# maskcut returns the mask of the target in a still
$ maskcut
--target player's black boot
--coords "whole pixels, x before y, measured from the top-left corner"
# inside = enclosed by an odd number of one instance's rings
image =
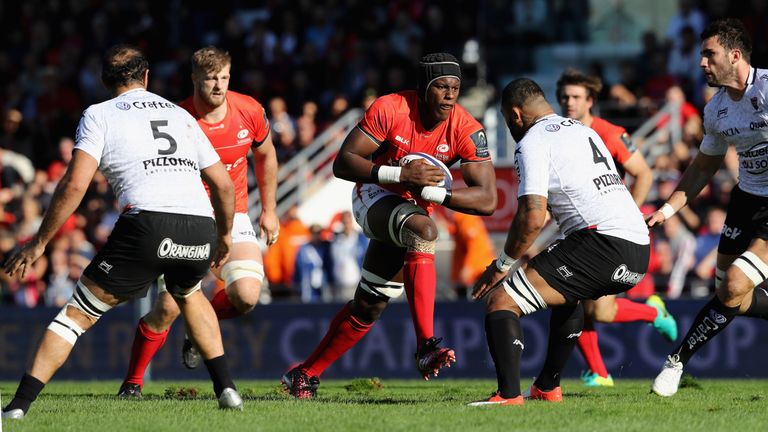
[[[119,398],[126,399],[141,399],[142,395],[141,386],[137,384],[129,383],[123,383],[121,386],[117,395]]]

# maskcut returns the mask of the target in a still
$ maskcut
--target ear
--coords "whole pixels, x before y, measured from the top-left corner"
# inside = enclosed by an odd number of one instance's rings
[[[516,121],[520,120],[522,117],[523,112],[521,108],[519,107],[513,107],[512,110],[512,116],[511,120]]]
[[[731,63],[733,64],[737,63],[742,58],[742,54],[740,50],[738,49],[733,49],[730,51]]]
[[[145,70],[143,81],[144,88],[147,89],[148,87],[148,79],[149,69]]]

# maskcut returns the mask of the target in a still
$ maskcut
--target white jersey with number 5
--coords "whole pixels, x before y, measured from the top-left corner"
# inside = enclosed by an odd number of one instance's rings
[[[733,145],[739,156],[739,188],[745,192],[760,196],[768,196],[768,70],[751,68],[744,95],[737,101],[732,100],[725,88],[720,88],[706,106],[704,112],[704,128],[706,134],[700,147],[701,152],[708,155],[725,155],[729,144]]]
[[[515,152],[515,159],[519,180],[518,197],[529,195],[539,195],[547,198],[549,209],[564,236],[582,228],[593,227],[600,233],[624,239],[640,245],[649,244],[649,234],[642,215],[622,180],[604,143],[593,130],[574,120],[552,114],[537,121],[527,132],[517,145]]]
[[[212,216],[212,207],[200,177],[200,170],[209,167],[218,161],[219,157],[193,117],[185,110],[161,97],[143,89],[133,89],[107,101],[90,106],[83,114],[77,130],[75,149],[84,151],[99,161],[99,168],[109,182],[114,191],[122,210],[142,210],[204,216]]]

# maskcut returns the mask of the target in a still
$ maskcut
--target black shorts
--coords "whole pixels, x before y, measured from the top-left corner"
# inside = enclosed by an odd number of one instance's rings
[[[131,299],[145,296],[150,285],[159,275],[164,274],[168,291],[173,294],[192,287],[198,283],[208,272],[217,244],[215,221],[209,217],[143,211],[137,214],[124,214],[120,216],[106,244],[98,253],[82,273],[108,292],[119,298]]]
[[[753,238],[768,239],[768,197],[756,196],[743,191],[737,185],[732,190],[726,218],[719,242],[718,252],[727,255],[739,255],[746,251]]]
[[[529,265],[539,273],[547,283],[563,295],[571,304],[578,300],[595,299],[605,295],[617,294],[629,290],[643,278],[648,268],[650,245],[641,245],[616,237],[599,234],[595,229],[583,229],[572,233],[562,240],[553,244],[532,259]]]

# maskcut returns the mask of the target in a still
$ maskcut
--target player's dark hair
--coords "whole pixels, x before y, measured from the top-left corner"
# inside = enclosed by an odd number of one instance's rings
[[[104,85],[110,89],[114,89],[118,87],[136,83],[143,83],[144,75],[148,68],[148,61],[140,49],[134,46],[128,45],[117,45],[110,48],[103,57],[101,78]]]
[[[713,21],[707,26],[700,36],[702,41],[712,37],[716,36],[720,45],[722,45],[726,50],[739,49],[744,59],[749,63],[752,51],[752,41],[742,21],[734,18],[726,18]]]
[[[589,98],[596,100],[602,88],[602,81],[598,77],[586,74],[575,69],[567,68],[563,73],[557,82],[556,95],[559,100],[562,95],[563,88],[568,85],[572,85],[584,87],[587,90]]]
[[[501,101],[502,106],[509,107],[522,107],[531,100],[540,98],[544,100],[545,96],[544,93],[539,85],[533,80],[526,78],[520,78],[514,80],[507,85],[502,92]]]

